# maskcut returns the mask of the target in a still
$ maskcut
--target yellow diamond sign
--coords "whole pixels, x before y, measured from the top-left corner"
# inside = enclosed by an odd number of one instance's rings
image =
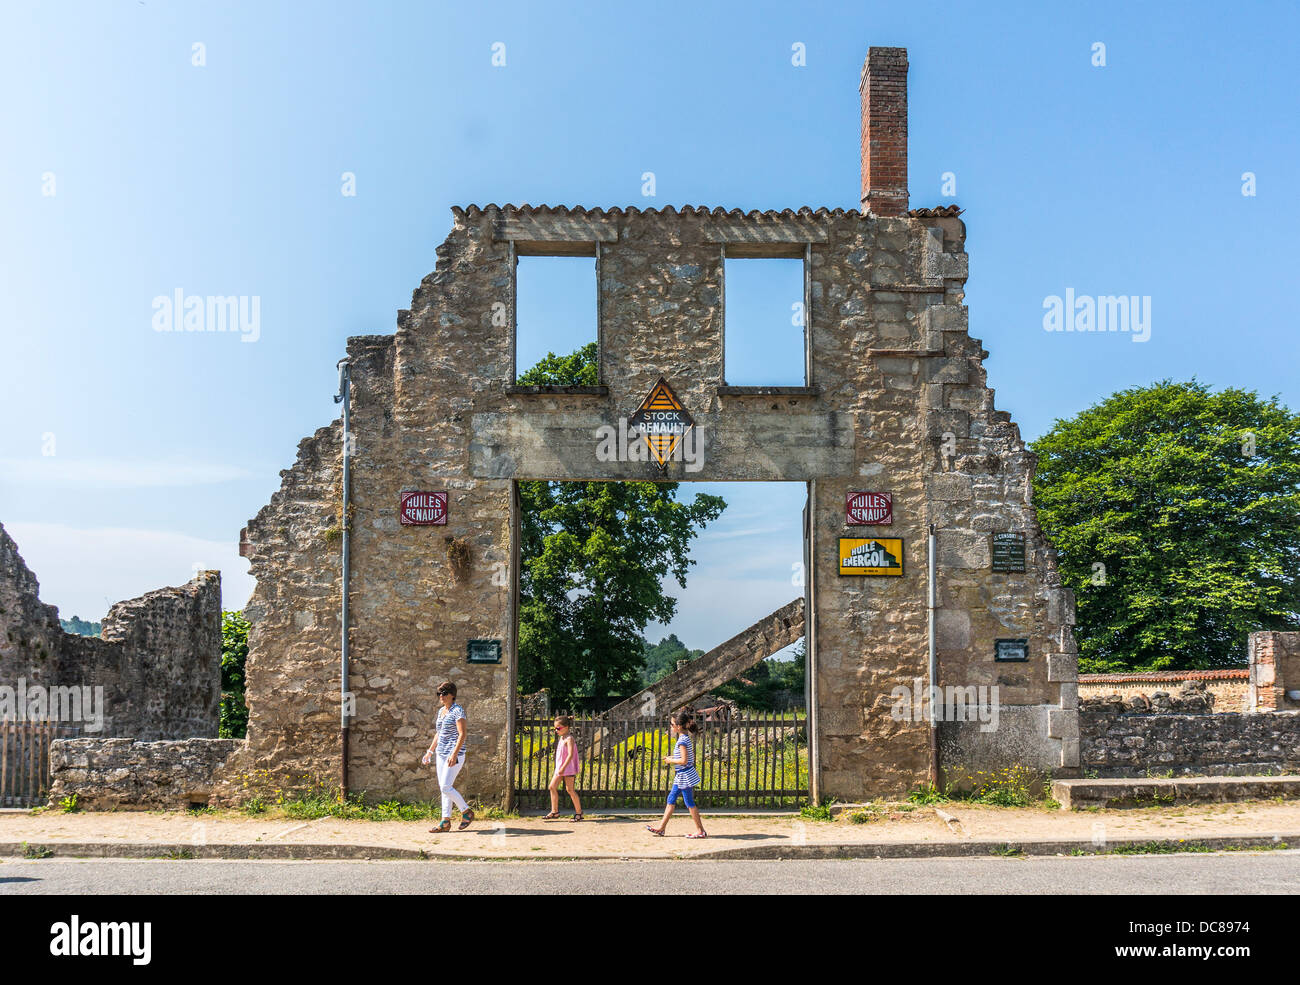
[[[646,442],[654,459],[661,470],[666,470],[668,461],[686,433],[693,425],[693,420],[685,410],[664,378],[660,378],[629,421],[629,426],[636,429]]]

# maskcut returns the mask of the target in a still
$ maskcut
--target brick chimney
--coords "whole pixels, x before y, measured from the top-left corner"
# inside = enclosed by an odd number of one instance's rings
[[[905,48],[871,47],[863,67],[860,84],[861,106],[861,209],[879,216],[905,216],[908,210],[907,163],[908,138],[907,129],[907,53]]]

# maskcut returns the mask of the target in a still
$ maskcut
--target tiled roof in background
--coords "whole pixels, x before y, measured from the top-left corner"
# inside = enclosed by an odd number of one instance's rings
[[[453,214],[475,216],[487,211],[511,211],[526,215],[547,215],[595,217],[626,215],[689,215],[752,219],[763,218],[790,218],[799,216],[819,218],[864,217],[862,212],[854,210],[802,207],[797,210],[790,209],[761,211],[755,210],[725,209],[721,207],[685,206],[678,208],[672,206],[645,208],[634,207],[590,208],[582,206],[524,205],[471,204],[465,207],[453,206]],[[910,210],[907,216],[916,218],[955,217],[961,215],[963,210],[955,205]]]
[[[1208,670],[1165,671],[1101,674],[1082,674],[1077,678],[1080,684],[1163,682],[1174,682],[1186,680],[1214,681],[1219,680],[1249,680],[1249,668],[1242,667]]]

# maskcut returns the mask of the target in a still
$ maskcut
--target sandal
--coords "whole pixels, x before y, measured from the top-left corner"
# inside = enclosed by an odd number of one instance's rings
[[[583,821],[585,816],[583,813],[575,813],[572,818],[573,821],[578,822]]]
[[[469,827],[471,823],[475,820],[475,815],[473,809],[462,813],[462,818],[458,826],[458,830],[463,830]]]
[[[561,816],[558,812],[552,811],[541,818],[542,821],[551,821],[560,819]]]
[[[451,819],[445,819],[436,827],[429,829],[430,833],[443,833],[451,831]]]
[[[690,839],[702,839],[708,837],[707,832],[703,831],[687,834],[686,837]]]
[[[652,834],[658,837],[663,837],[665,833],[661,830],[655,829],[650,824],[645,825],[645,829]]]

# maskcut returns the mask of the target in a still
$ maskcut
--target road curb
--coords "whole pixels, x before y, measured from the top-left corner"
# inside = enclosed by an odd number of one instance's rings
[[[1009,856],[1049,856],[1079,853],[1104,855],[1140,847],[1175,848],[1202,847],[1212,850],[1262,848],[1275,848],[1279,843],[1300,847],[1300,832],[1267,836],[1226,836],[1178,839],[1169,838],[1127,839],[1098,845],[1091,840],[1010,841],[968,840],[949,842],[871,843],[808,845],[779,845],[713,849],[675,853],[670,851],[567,855],[484,856],[413,848],[325,844],[225,844],[65,842],[51,843],[0,842],[0,858],[30,860],[35,852],[41,857],[176,860],[364,860],[513,861],[545,862],[549,861],[746,860],[883,859]]]

